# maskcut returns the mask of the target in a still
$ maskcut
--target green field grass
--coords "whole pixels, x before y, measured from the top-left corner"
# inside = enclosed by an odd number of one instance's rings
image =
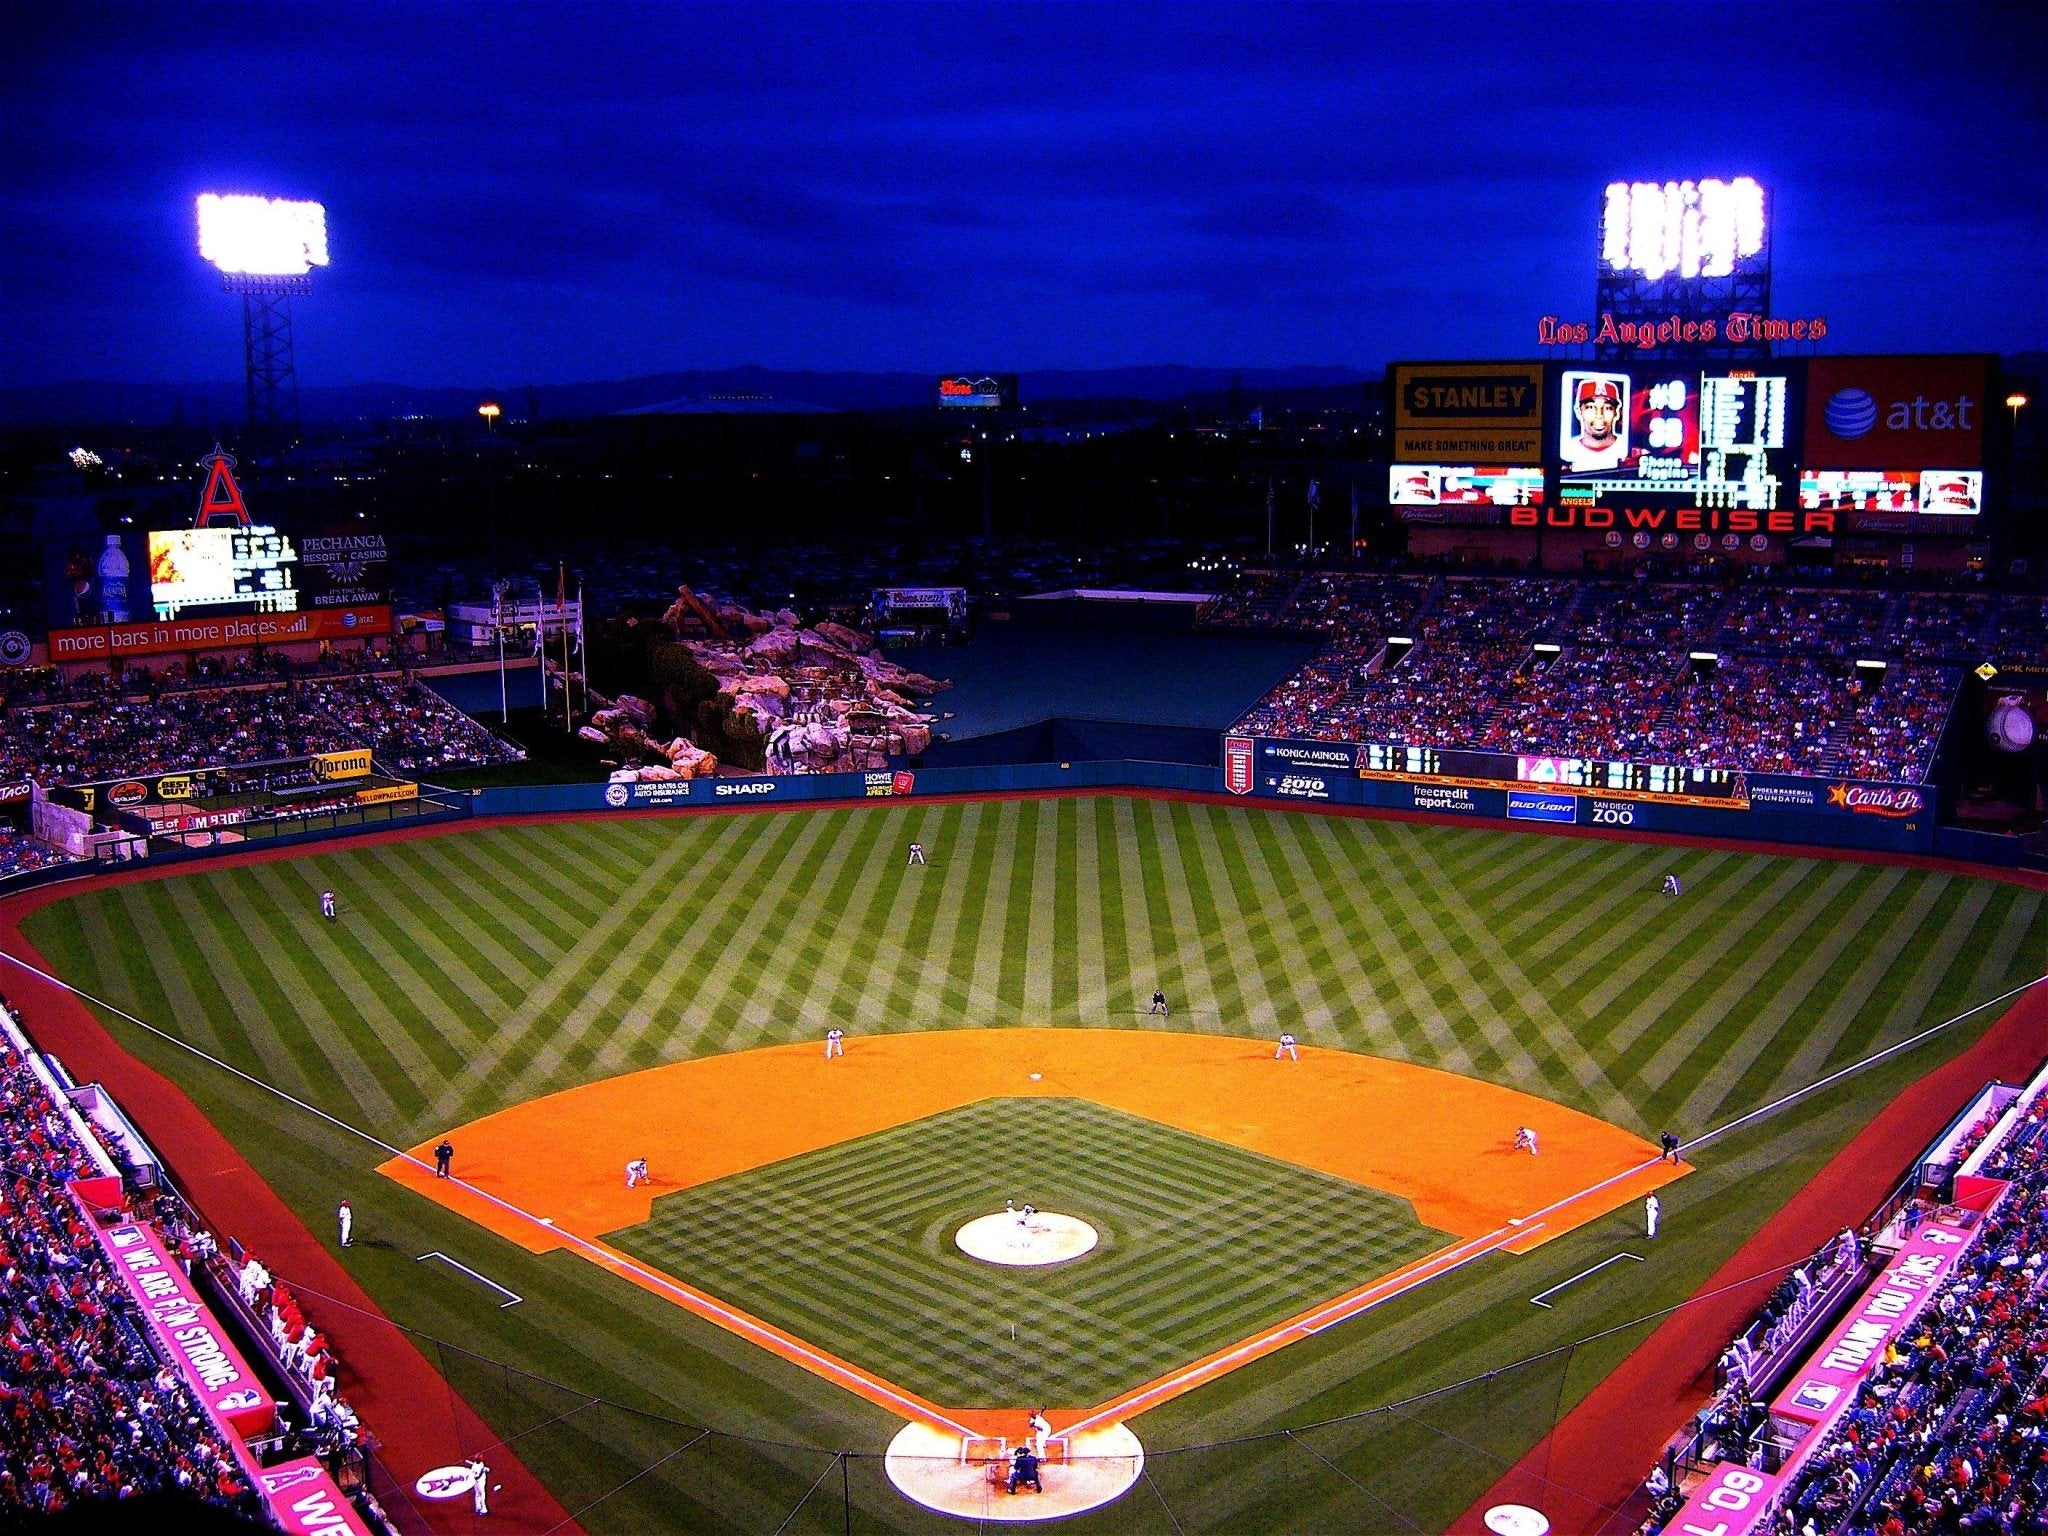
[[[1005,1408],[1028,1402],[1091,1407],[1454,1240],[1421,1224],[1406,1200],[1076,1099],[992,1099],[658,1199],[648,1222],[609,1237],[614,1246],[835,1353],[941,1406]],[[953,1233],[1013,1197],[1084,1219],[1098,1230],[1098,1246],[1084,1257],[1041,1272],[993,1266],[962,1254]]]
[[[399,1146],[540,1093],[643,1066],[821,1034],[1049,1023],[1142,1029],[1155,983],[1175,1001],[1171,1028],[1258,1035],[1289,1027],[1307,1043],[1414,1060],[1549,1096],[1643,1133],[1699,1132],[2043,971],[2048,930],[2039,893],[1933,871],[1103,797],[498,827],[129,884],[53,903],[28,923],[31,938],[80,986]],[[1666,1191],[1666,1227],[1650,1263],[1613,1266],[1545,1312],[1526,1298],[1613,1252],[1634,1230],[1624,1212],[1518,1258],[1494,1255],[1141,1417],[1155,1484],[1076,1528],[1237,1532],[1434,1528],[1454,1514],[1644,1335],[1626,1330],[1419,1408],[1273,1437],[1514,1363],[1682,1299],[1905,1083],[1972,1039],[1989,1014],[1716,1143],[1699,1171]],[[890,1416],[574,1257],[529,1255],[370,1173],[375,1149],[113,1019],[115,1036],[185,1086],[317,1233],[345,1191],[374,1241],[350,1250],[348,1264],[396,1320],[475,1351],[436,1353],[452,1378],[558,1492],[593,1531],[775,1530],[841,1448],[878,1453],[896,1427]],[[848,1485],[856,1530],[941,1530],[862,1462]],[[438,1248],[529,1298],[510,1312],[459,1274],[424,1274],[413,1256]],[[839,1500],[826,1518],[807,1506],[787,1529],[841,1529]],[[933,851],[929,870],[902,867],[913,836]],[[342,921],[321,923],[316,895],[340,892]],[[1667,868],[1686,877],[1682,900],[1656,895]],[[615,1495],[610,1490],[673,1451],[676,1457]]]

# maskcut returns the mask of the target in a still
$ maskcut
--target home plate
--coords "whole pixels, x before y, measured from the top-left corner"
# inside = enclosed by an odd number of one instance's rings
[[[972,1442],[983,1448],[970,1459],[960,1435],[919,1422],[908,1423],[892,1440],[884,1461],[889,1478],[905,1497],[935,1511],[974,1521],[1017,1523],[1057,1519],[1100,1507],[1118,1498],[1137,1481],[1144,1467],[1144,1451],[1137,1437],[1119,1421],[1081,1433],[1069,1443],[1056,1434],[1050,1444],[1054,1455],[1040,1466],[1043,1493],[1024,1489],[1013,1495],[1007,1492],[1008,1455],[997,1455],[995,1442]]]

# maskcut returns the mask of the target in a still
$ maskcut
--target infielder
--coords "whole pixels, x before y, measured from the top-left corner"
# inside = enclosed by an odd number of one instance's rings
[[[1276,1061],[1284,1057],[1299,1062],[1295,1038],[1291,1033],[1283,1032],[1279,1037],[1274,1057]]]
[[[824,1044],[825,1058],[829,1060],[844,1055],[844,1034],[842,1029],[834,1026],[826,1032]]]
[[[630,1188],[651,1182],[647,1161],[644,1157],[631,1160],[625,1165],[626,1187]]]
[[[1657,1234],[1661,1210],[1661,1203],[1657,1195],[1653,1193],[1646,1198],[1645,1206],[1646,1236],[1653,1240]]]
[[[352,1239],[353,1215],[349,1201],[344,1198],[340,1203],[337,1213],[339,1236],[339,1245],[343,1248],[351,1247]]]
[[[1532,1155],[1538,1155],[1538,1137],[1533,1128],[1524,1126],[1517,1130],[1514,1145],[1516,1151],[1526,1150]]]

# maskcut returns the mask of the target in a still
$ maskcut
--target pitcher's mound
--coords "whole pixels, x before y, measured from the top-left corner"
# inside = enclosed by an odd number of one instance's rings
[[[1054,1212],[1034,1211],[1029,1213],[1005,1211],[971,1220],[956,1232],[956,1245],[971,1257],[993,1264],[1016,1266],[1041,1266],[1064,1262],[1085,1254],[1098,1245],[1097,1229],[1079,1218]]]

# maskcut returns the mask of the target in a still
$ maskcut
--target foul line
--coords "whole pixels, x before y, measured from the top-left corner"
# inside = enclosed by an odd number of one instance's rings
[[[1595,1273],[1613,1263],[1625,1260],[1644,1262],[1641,1256],[1626,1251],[1616,1254],[1541,1292],[1530,1300],[1532,1304],[1547,1309],[1552,1309],[1551,1304],[1544,1299]]]
[[[1219,1356],[1158,1380],[1095,1411],[1061,1433],[1074,1434],[1177,1396],[1277,1347],[1289,1332],[1316,1333],[1359,1315],[1421,1282],[1450,1272],[1543,1226],[1545,1217],[1665,1161],[1661,1155],[1619,1172],[1582,1190],[1420,1262],[1415,1269],[1378,1281],[1317,1311],[1283,1323]],[[602,1244],[588,1240],[458,1177],[447,1181],[583,1251],[596,1263],[631,1274],[646,1288],[671,1295],[685,1307],[880,1405],[910,1410],[910,1417],[969,1436],[973,1432],[931,1405],[916,1400],[854,1366],[814,1350],[800,1340],[645,1267]],[[0,959],[189,1053],[424,1171],[429,1166],[422,1160],[114,1005],[0,947]],[[1701,1146],[2048,981],[2046,972],[1681,1144],[1681,1151]]]
[[[520,1303],[524,1298],[440,1251],[433,1251],[416,1257],[416,1263],[431,1259],[439,1259],[510,1299],[500,1304],[501,1310]]]
[[[567,1230],[457,1176],[450,1183],[580,1249],[601,1266],[626,1271],[649,1289],[667,1293],[686,1307],[759,1344],[822,1377],[878,1404],[904,1411],[913,1419],[936,1424],[965,1436],[972,1431],[929,1404],[918,1401],[849,1364],[819,1353],[795,1338],[604,1247]],[[93,1006],[102,1009],[424,1172],[431,1165],[375,1135],[352,1125],[158,1027],[0,948],[0,958]]]

